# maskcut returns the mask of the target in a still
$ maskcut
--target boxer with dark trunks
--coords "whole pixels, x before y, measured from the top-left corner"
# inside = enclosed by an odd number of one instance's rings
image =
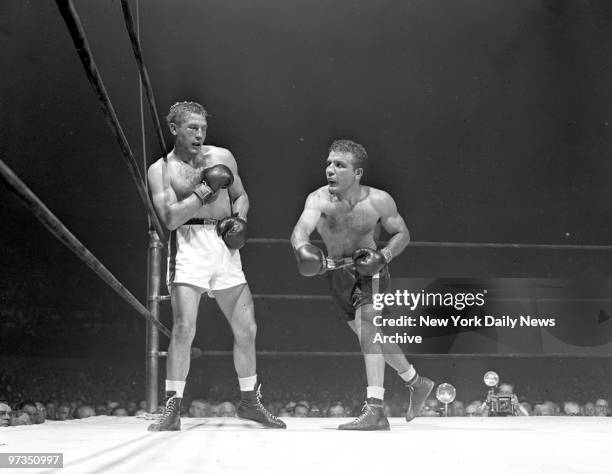
[[[170,291],[173,314],[173,326],[167,361],[166,395],[167,399],[163,413],[159,420],[149,426],[149,431],[169,431],[180,430],[180,406],[190,363],[190,348],[195,335],[197,314],[201,295],[206,292],[215,299],[231,327],[234,338],[233,356],[242,398],[237,410],[238,417],[255,421],[268,428],[286,428],[285,424],[268,412],[262,404],[256,374],[255,346],[256,328],[252,295],[242,270],[239,249],[246,240],[246,220],[249,207],[249,200],[238,172],[236,161],[229,150],[204,144],[207,128],[207,113],[200,104],[193,102],[178,102],[171,107],[167,119],[170,130],[175,139],[174,147],[165,160],[161,158],[151,165],[148,171],[148,181],[153,203],[161,221],[171,231],[168,253],[168,286]]]
[[[409,242],[409,233],[392,197],[384,191],[360,184],[367,161],[367,152],[363,146],[350,140],[335,140],[330,147],[326,170],[327,184],[308,195],[304,209],[292,233],[291,240],[296,256],[300,273],[305,276],[313,276],[325,273],[329,282],[332,296],[343,311],[350,327],[357,334],[364,357],[368,385],[366,399],[361,415],[351,422],[340,426],[339,430],[389,430],[389,424],[383,409],[385,362],[394,368],[405,382],[408,389],[409,403],[406,419],[410,421],[417,416],[434,385],[433,381],[418,374],[396,344],[375,342],[375,336],[379,330],[374,324],[373,294],[384,291],[389,281],[388,263],[402,252]],[[384,248],[377,250],[375,235],[381,226],[392,236]],[[315,229],[320,233],[327,250],[327,256],[308,240]]]

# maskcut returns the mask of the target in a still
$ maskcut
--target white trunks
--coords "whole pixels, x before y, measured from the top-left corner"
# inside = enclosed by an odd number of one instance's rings
[[[186,284],[198,287],[208,292],[226,289],[247,283],[242,268],[240,255],[238,250],[230,250],[218,234],[215,226],[217,221],[213,219],[193,219],[171,232],[169,243],[167,281],[169,289],[173,284]]]

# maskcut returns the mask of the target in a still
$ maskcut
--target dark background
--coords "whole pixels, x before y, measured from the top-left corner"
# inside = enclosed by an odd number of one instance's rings
[[[610,210],[612,71],[612,5],[607,0],[415,1],[350,0],[246,1],[148,0],[139,4],[142,46],[162,117],[176,100],[200,100],[210,113],[208,142],[229,148],[235,155],[252,204],[249,226],[251,236],[288,238],[308,192],[323,184],[326,151],[332,139],[346,137],[364,143],[372,161],[364,182],[391,192],[416,241],[437,241],[610,244]],[[107,126],[54,2],[9,0],[1,3],[1,157],[135,295],[145,301],[147,224],[145,212],[115,140]],[[47,232],[2,185],[2,231],[0,235],[1,352],[32,355],[91,355],[112,353],[140,357],[144,350],[143,324],[139,317]],[[609,277],[612,273],[610,251],[445,249],[412,247],[393,263],[394,275],[428,277]],[[75,1],[107,89],[135,154],[151,162],[159,156],[148,112],[144,110],[145,150],[142,145],[138,77],[118,1]],[[257,299],[260,350],[358,350],[330,302],[279,302]],[[250,244],[243,251],[244,266],[254,293],[325,294],[325,282],[298,277],[288,245]],[[231,336],[211,302],[202,309],[216,315],[201,319],[196,343],[207,349],[230,349]]]

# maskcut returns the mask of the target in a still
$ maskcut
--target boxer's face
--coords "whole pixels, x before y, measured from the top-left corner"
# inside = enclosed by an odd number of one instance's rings
[[[202,115],[194,113],[187,114],[189,115],[184,116],[181,122],[177,124],[173,123],[170,124],[171,133],[176,137],[175,146],[190,153],[195,154],[199,153],[206,137],[207,125],[206,118]]]
[[[353,185],[358,182],[363,172],[362,168],[354,169],[354,159],[351,153],[347,153],[331,152],[328,157],[326,163],[326,175],[329,191],[334,194],[339,194],[344,192]]]

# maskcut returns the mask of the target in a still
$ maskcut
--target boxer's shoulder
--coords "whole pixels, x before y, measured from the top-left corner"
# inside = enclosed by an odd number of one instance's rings
[[[373,209],[383,214],[388,210],[394,206],[394,201],[391,195],[387,192],[383,190],[371,187],[368,188],[367,196],[365,200]]]
[[[334,203],[327,186],[323,186],[317,189],[316,189],[309,194],[307,198],[307,207],[311,208],[315,208],[321,211],[329,210],[333,207]]]

